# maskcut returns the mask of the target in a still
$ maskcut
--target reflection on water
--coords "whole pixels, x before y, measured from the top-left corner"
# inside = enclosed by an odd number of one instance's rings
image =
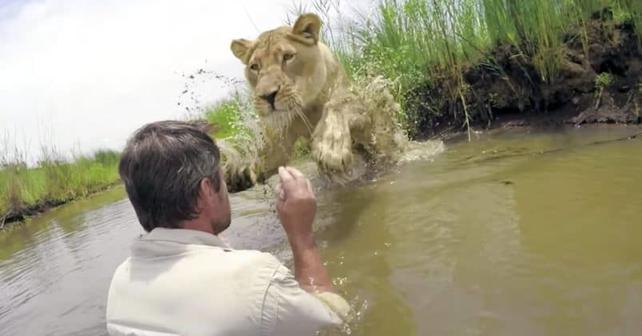
[[[354,306],[358,316],[346,329],[354,335],[636,335],[642,328],[642,228],[642,180],[639,173],[642,166],[642,140],[602,142],[635,133],[641,129],[604,127],[529,134],[505,132],[484,135],[473,143],[450,144],[445,152],[432,159],[406,163],[390,174],[363,185],[319,191],[318,239],[336,286]],[[127,256],[130,243],[141,231],[120,189],[53,211],[26,225],[16,226],[0,234],[0,328],[2,335],[104,335],[104,305],[112,270]],[[275,253],[288,263],[290,257],[284,237],[273,211],[272,193],[266,186],[231,197],[235,218],[224,238],[237,248],[258,248]]]
[[[104,335],[103,317],[106,294],[113,269],[126,257],[129,242],[140,230],[130,222],[134,212],[123,198],[123,190],[119,188],[102,195],[55,210],[27,224],[12,226],[9,231],[0,234],[1,249],[0,270],[0,329],[4,335]],[[105,207],[99,207],[105,204],[112,204]]]

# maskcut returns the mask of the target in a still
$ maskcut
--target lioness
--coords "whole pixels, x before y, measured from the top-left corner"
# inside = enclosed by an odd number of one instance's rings
[[[259,179],[264,179],[273,174],[278,166],[286,164],[291,156],[295,142],[301,136],[311,140],[311,153],[321,173],[341,181],[351,178],[352,166],[356,155],[370,161],[389,158],[399,152],[401,133],[394,119],[399,108],[383,85],[378,87],[372,98],[365,102],[362,95],[355,92],[337,59],[326,45],[320,41],[321,20],[316,14],[305,14],[300,16],[292,27],[286,26],[264,32],[254,41],[242,39],[234,40],[231,44],[232,53],[246,65],[245,75],[253,92],[254,104],[265,130],[264,145],[258,161],[240,165],[233,162],[226,163],[226,179],[231,190],[236,191],[249,187]]]

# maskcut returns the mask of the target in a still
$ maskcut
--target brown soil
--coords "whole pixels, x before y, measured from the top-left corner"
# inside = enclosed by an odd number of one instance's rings
[[[564,36],[564,46],[562,50],[562,60],[557,76],[548,81],[542,80],[533,63],[533,58],[519,52],[515,46],[507,45],[497,47],[487,56],[485,61],[471,66],[464,71],[463,78],[468,89],[465,98],[472,125],[476,127],[521,126],[547,126],[567,124],[608,123],[632,124],[642,122],[640,110],[642,103],[642,50],[639,38],[632,23],[615,23],[609,10],[603,10],[588,21],[588,41],[586,51],[579,33],[570,33]],[[417,137],[433,136],[445,131],[455,131],[464,129],[465,116],[460,97],[450,99],[442,97],[452,97],[453,81],[445,77],[431,85],[425,84],[411,90],[407,97],[409,109],[416,112],[410,116],[417,126]],[[597,75],[609,73],[613,81],[601,93],[596,84]]]

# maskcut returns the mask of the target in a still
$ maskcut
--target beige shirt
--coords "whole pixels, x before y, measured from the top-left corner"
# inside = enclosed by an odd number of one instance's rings
[[[131,256],[116,269],[109,291],[106,314],[107,328],[110,335],[134,335],[157,336],[184,335],[188,336],[239,335],[247,336],[254,335],[311,335],[324,326],[341,324],[349,309],[347,303],[336,294],[324,293],[319,296],[309,294],[300,288],[290,271],[273,256],[259,251],[229,249],[217,236],[203,232],[191,230],[157,228],[140,238],[133,244]]]

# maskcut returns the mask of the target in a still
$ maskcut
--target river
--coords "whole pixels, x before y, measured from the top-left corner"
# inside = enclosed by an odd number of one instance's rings
[[[642,132],[641,128],[599,126],[534,132],[523,130],[494,131],[478,135],[474,141],[447,144],[445,151],[429,158],[407,162],[375,180],[355,186],[318,190],[319,208],[316,225],[318,241],[336,286],[354,307],[355,319],[343,329],[343,334],[372,335],[639,335],[642,331],[642,138],[624,139],[628,136]],[[127,257],[132,240],[142,232],[121,187],[57,209],[21,225],[14,225],[0,233],[0,334],[4,336],[23,335],[106,335],[104,324],[105,301],[112,271]],[[233,223],[223,238],[236,248],[256,248],[273,253],[290,265],[291,257],[273,209],[272,193],[267,186],[232,195]]]

